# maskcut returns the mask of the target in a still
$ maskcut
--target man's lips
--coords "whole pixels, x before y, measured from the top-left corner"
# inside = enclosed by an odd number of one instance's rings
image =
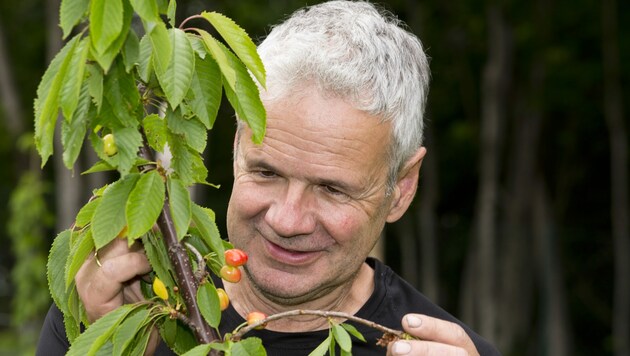
[[[275,260],[284,264],[293,265],[302,265],[310,263],[320,255],[321,251],[300,251],[287,249],[280,246],[265,239],[263,239],[265,248],[268,254]]]

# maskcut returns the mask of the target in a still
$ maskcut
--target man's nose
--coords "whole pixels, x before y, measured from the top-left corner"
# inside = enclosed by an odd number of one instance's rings
[[[289,238],[296,236],[309,234],[314,232],[316,223],[313,210],[314,204],[312,194],[304,185],[288,183],[279,196],[273,200],[265,216],[266,223],[281,237]]]

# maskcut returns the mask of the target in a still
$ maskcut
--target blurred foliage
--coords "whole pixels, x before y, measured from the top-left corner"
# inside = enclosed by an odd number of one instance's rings
[[[514,39],[513,84],[509,102],[504,141],[510,142],[516,119],[525,115],[518,101],[528,100],[525,93],[542,90],[542,123],[540,141],[530,143],[537,148],[537,171],[544,176],[552,202],[572,326],[575,355],[611,355],[610,336],[613,256],[610,226],[610,178],[608,136],[602,112],[601,11],[599,2],[559,0],[547,3],[544,11],[538,10],[536,2],[504,1],[507,19]],[[437,1],[390,0],[382,4],[398,15],[422,40],[431,59],[432,79],[427,118],[434,136],[428,138],[434,146],[427,159],[436,156],[439,175],[439,259],[443,307],[457,314],[460,294],[461,272],[471,235],[477,190],[481,79],[487,48],[485,14],[485,2],[471,0]],[[3,28],[15,78],[18,87],[27,127],[31,127],[31,109],[36,86],[45,68],[46,37],[44,16],[45,6],[43,0],[0,1],[0,24]],[[179,0],[178,21],[187,14],[216,10],[234,18],[255,40],[263,38],[269,28],[306,2],[294,0],[241,1],[219,0],[215,1]],[[223,221],[231,184],[231,149],[234,126],[230,120],[217,120],[205,155],[211,182],[222,185],[220,190],[209,188],[198,193],[217,214],[217,221]],[[10,248],[0,249],[0,333],[19,331],[9,325],[7,316],[15,312],[8,302],[18,288],[7,283],[9,271],[15,268],[17,259]],[[0,198],[6,202],[19,181],[11,161],[15,158],[14,138],[0,125]],[[622,85],[625,99],[630,97],[630,28],[630,2],[618,1]],[[531,88],[532,61],[543,60],[545,71],[544,85],[540,88]],[[396,236],[387,237],[387,261],[398,269],[400,247]],[[510,145],[504,145],[502,178],[508,176],[510,166]],[[535,354],[536,345],[504,351],[507,355]],[[45,251],[56,232],[47,229],[40,246]],[[7,225],[8,205],[0,207],[0,224]],[[14,244],[5,231],[0,231],[0,241],[5,247]],[[43,173],[43,179],[50,180],[52,170],[49,165]],[[545,16],[546,28],[538,25],[541,16]],[[233,115],[226,107],[218,115]],[[0,123],[6,114],[0,109]],[[626,106],[626,123],[630,110]],[[44,222],[36,218],[34,225]]]

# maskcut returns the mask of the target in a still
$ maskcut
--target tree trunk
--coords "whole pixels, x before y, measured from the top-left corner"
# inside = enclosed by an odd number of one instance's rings
[[[627,217],[630,217],[628,187],[629,176],[628,167],[628,138],[624,120],[622,94],[620,78],[619,51],[617,21],[617,5],[615,0],[602,0],[602,23],[604,79],[604,113],[608,127],[610,138],[611,168],[611,217],[614,252],[614,270],[613,323],[612,327],[613,333],[614,351],[616,356],[630,356],[630,224]]]
[[[420,241],[418,255],[420,258],[421,271],[419,284],[422,292],[433,301],[439,302],[439,280],[437,234],[437,209],[439,185],[438,182],[438,167],[437,162],[438,158],[435,146],[432,143],[432,130],[429,126],[427,130],[429,138],[426,143],[428,155],[423,161],[419,191],[419,203],[416,212],[419,223],[419,235]]]
[[[545,185],[540,177],[534,182],[533,203],[532,209],[534,216],[533,220],[535,243],[535,248],[538,267],[536,271],[541,284],[540,289],[541,297],[539,334],[542,339],[542,345],[540,354],[550,356],[560,356],[571,355],[569,336],[569,322],[560,257],[557,251],[556,235],[553,222],[553,215],[550,201],[545,190]]]
[[[420,285],[417,248],[418,242],[418,235],[415,220],[415,216],[410,212],[406,214],[399,220],[390,226],[394,228],[394,232],[397,238],[399,244],[400,270],[401,276],[409,283],[419,289]]]
[[[501,147],[501,130],[504,119],[504,104],[506,100],[506,94],[510,80],[510,64],[511,41],[509,32],[501,8],[492,5],[487,9],[488,29],[488,58],[484,70],[483,77],[481,131],[481,145],[479,175],[479,189],[477,205],[477,240],[479,245],[477,258],[478,270],[479,298],[477,306],[480,316],[478,329],[481,334],[492,342],[496,339],[497,326],[496,289],[496,245],[497,241],[496,222],[496,212],[499,182],[499,167]]]
[[[6,112],[6,125],[8,130],[15,139],[24,131],[23,117],[19,95],[10,65],[10,61],[9,52],[5,44],[5,38],[1,21],[0,24],[0,93],[1,103]]]

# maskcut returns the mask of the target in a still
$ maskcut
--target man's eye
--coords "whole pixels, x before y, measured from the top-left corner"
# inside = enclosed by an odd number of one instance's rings
[[[335,195],[344,195],[344,193],[337,189],[333,187],[328,185],[323,185],[325,186],[322,186],[325,191],[330,194]]]
[[[276,173],[272,171],[266,170],[261,170],[263,171],[258,171],[258,173],[261,177],[268,178],[275,177],[276,175]]]

